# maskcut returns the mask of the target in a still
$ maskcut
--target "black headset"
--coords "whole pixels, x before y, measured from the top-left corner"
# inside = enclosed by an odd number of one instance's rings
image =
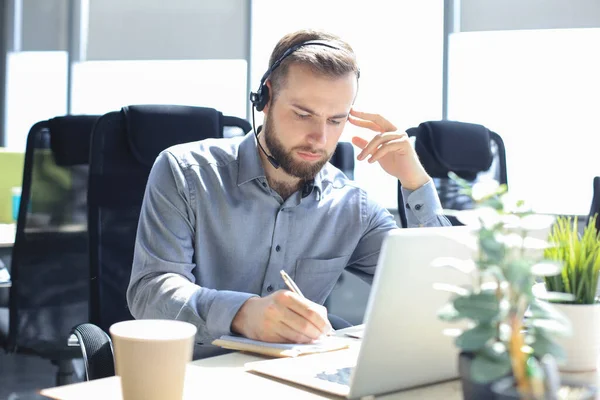
[[[252,116],[253,127],[257,142],[258,145],[274,168],[278,169],[280,165],[278,161],[272,156],[267,153],[258,140],[258,133],[256,129],[254,117],[254,108],[258,111],[262,111],[270,99],[269,87],[265,83],[274,70],[277,69],[284,60],[299,48],[310,45],[326,47],[337,50],[342,50],[338,47],[326,42],[315,40],[311,40],[299,43],[287,49],[272,65],[261,78],[258,90],[250,93],[250,100],[253,105]]]
[[[269,88],[266,84],[266,82],[269,77],[280,65],[284,60],[299,48],[311,45],[326,47],[337,50],[341,50],[340,48],[329,43],[316,40],[310,40],[295,45],[287,49],[273,64],[265,73],[262,77],[260,83],[258,90],[250,93],[250,100],[256,109],[258,111],[262,111],[268,102],[270,98]]]

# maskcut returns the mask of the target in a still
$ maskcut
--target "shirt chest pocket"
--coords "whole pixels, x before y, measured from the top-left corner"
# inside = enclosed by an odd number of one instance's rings
[[[295,274],[293,278],[305,297],[318,304],[323,304],[335,285],[346,266],[351,255],[329,259],[301,259],[296,262]]]

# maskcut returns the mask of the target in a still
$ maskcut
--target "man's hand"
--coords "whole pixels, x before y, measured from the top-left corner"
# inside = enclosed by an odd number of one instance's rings
[[[287,290],[281,290],[262,298],[250,298],[242,306],[234,318],[231,327],[232,331],[249,338],[268,342],[293,343],[309,343],[330,332],[331,326],[328,320],[326,308]]]
[[[370,156],[367,162],[372,163],[378,161],[386,172],[400,180],[404,188],[411,190],[416,190],[431,179],[422,166],[405,132],[399,132],[395,126],[380,115],[361,112],[352,109],[349,116],[349,122],[356,126],[369,129],[378,133],[369,141],[356,135],[352,139],[352,143],[362,149],[356,159],[363,160]]]

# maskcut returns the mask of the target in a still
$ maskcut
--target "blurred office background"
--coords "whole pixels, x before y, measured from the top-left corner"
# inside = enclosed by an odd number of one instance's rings
[[[355,48],[361,69],[360,90],[355,107],[384,115],[402,130],[428,120],[448,119],[479,123],[500,134],[505,142],[511,192],[529,202],[537,213],[586,216],[592,197],[592,178],[600,174],[598,151],[600,144],[600,0],[169,0],[0,0],[0,156],[24,152],[28,130],[35,122],[65,114],[102,114],[130,104],[181,104],[213,107],[227,114],[250,119],[248,92],[255,90],[267,66],[270,51],[283,34],[301,28],[321,28],[339,34]],[[331,310],[355,324],[362,320],[369,288],[348,274],[329,301]],[[355,179],[397,216],[396,182],[376,165],[356,163]],[[27,385],[52,385],[52,373],[47,365],[19,364],[31,375],[39,370],[39,379],[34,377]],[[4,168],[0,160],[0,184],[12,174],[21,174],[19,161]],[[0,399],[8,396],[3,369],[7,359],[0,353]],[[348,125],[342,140],[349,141],[357,128]],[[10,254],[3,254],[4,264],[9,264]]]

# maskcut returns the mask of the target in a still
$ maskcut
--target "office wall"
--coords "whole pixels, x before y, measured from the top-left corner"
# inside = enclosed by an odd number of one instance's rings
[[[89,0],[89,16],[87,52],[86,60],[129,60],[158,59],[246,59],[248,51],[248,42],[249,0],[220,0],[216,1],[180,0]]]
[[[475,31],[534,29],[583,28],[600,27],[600,0],[455,0],[460,10],[460,28],[456,30],[466,32]]]
[[[68,16],[69,0],[22,0],[22,23],[21,50],[26,51],[66,51],[68,44]]]

